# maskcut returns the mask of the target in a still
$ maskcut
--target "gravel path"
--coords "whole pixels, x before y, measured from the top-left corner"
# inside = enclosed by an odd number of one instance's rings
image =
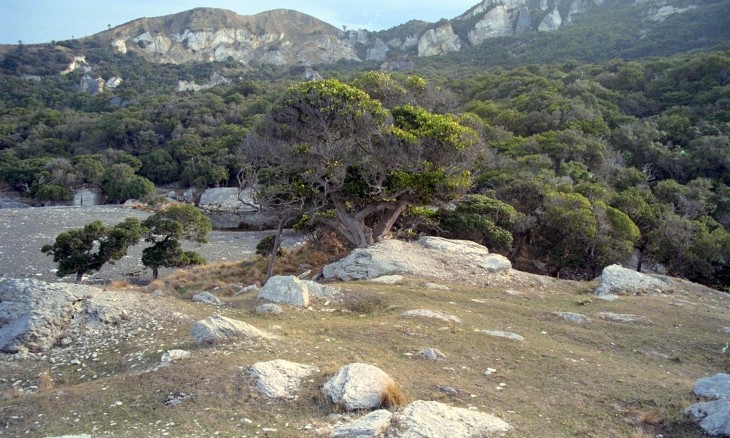
[[[106,225],[116,224],[128,217],[135,217],[142,220],[150,214],[137,210],[112,206],[96,206],[94,207],[54,207],[11,209],[0,209],[0,277],[11,278],[34,278],[50,282],[63,281],[72,282],[74,278],[73,274],[62,279],[55,275],[55,266],[51,257],[42,253],[40,249],[43,245],[53,243],[57,234],[68,229],[79,228],[95,220],[100,220]],[[211,262],[227,260],[233,261],[243,259],[253,254],[256,245],[262,237],[274,232],[213,231],[209,235],[209,243],[200,246],[186,242],[182,245],[187,249],[197,251]],[[151,272],[141,264],[141,253],[146,244],[142,243],[130,248],[128,255],[114,264],[107,264],[98,272],[86,276],[87,281],[105,281],[123,278],[128,280],[135,279],[144,282],[151,279]],[[290,247],[296,244],[300,239],[295,233],[289,231],[284,234],[283,245]],[[160,275],[164,275],[172,270],[160,269]]]

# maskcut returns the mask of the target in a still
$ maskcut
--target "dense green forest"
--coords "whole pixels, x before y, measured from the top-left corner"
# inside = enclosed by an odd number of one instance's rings
[[[389,74],[364,73],[378,66],[351,62],[315,67],[320,74],[363,90],[395,115],[405,104],[424,109],[430,117],[448,115],[479,135],[482,152],[469,168],[470,184],[456,201],[437,210],[413,202],[395,224],[396,233],[405,237],[424,232],[476,240],[510,257],[519,267],[571,278],[591,278],[608,264],[626,261],[636,250],[639,266],[647,260],[663,263],[671,274],[727,289],[730,284],[730,57],[728,29],[718,17],[707,18],[703,46],[688,35],[702,23],[689,12],[680,26],[673,17],[634,44],[626,42],[636,35],[604,39],[591,16],[564,31],[548,35],[505,38],[447,56],[415,60],[414,71]],[[155,185],[202,188],[239,185],[241,171],[249,165],[244,146],[251,133],[266,125],[267,112],[302,79],[304,68],[261,66],[243,69],[233,63],[153,65],[133,54],[119,55],[86,41],[87,60],[96,66],[95,75],[123,77],[120,87],[95,95],[75,91],[83,72],[49,75],[49,63],[67,64],[68,56],[39,47],[18,46],[0,62],[0,180],[3,190],[14,190],[41,203],[69,200],[73,189],[99,187],[110,203],[152,194]],[[197,92],[173,92],[179,80],[205,83],[214,71],[230,79],[232,83]],[[71,51],[81,42],[60,42]],[[617,8],[617,19],[628,20],[626,12]]]

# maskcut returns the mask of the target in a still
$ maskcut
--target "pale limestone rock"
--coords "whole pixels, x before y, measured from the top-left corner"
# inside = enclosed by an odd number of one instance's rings
[[[214,305],[218,306],[223,305],[223,302],[214,295],[208,292],[202,292],[193,296],[192,301],[207,304]]]
[[[116,50],[122,54],[126,54],[127,53],[127,49],[126,40],[124,39],[117,39],[113,41],[112,40],[111,46],[116,49]]]
[[[89,93],[95,95],[100,93],[104,91],[105,82],[103,78],[100,77],[94,78],[88,75],[84,75],[79,82],[79,91]]]
[[[272,361],[256,363],[249,368],[248,372],[256,381],[256,389],[264,395],[271,398],[295,398],[295,392],[299,389],[302,380],[315,372],[319,371],[317,367],[290,362],[285,360],[278,359]]]
[[[161,360],[161,365],[165,366],[181,360],[187,359],[190,355],[189,351],[177,349],[173,349],[166,352],[162,355]]]
[[[437,319],[448,322],[453,322],[459,324],[462,322],[460,318],[454,315],[443,312],[424,309],[419,309],[407,311],[402,313],[402,316],[409,317],[421,317]]]
[[[324,277],[328,279],[337,278],[345,281],[374,278],[384,275],[394,274],[398,272],[412,272],[413,269],[410,264],[398,259],[398,254],[402,254],[409,246],[403,242],[394,240],[386,240],[368,248],[357,248],[347,257],[337,262],[325,266],[323,270]]]
[[[576,313],[570,312],[565,312],[557,311],[552,313],[553,314],[567,321],[579,324],[582,324],[590,321],[589,318],[584,315]]]
[[[380,39],[376,38],[371,44],[370,48],[367,51],[366,59],[370,61],[377,61],[381,62],[385,60],[387,56],[388,50],[388,45]]]
[[[447,357],[440,351],[441,350],[430,348],[426,349],[425,349],[418,352],[418,355],[426,359],[435,360],[443,359]]]
[[[488,249],[484,246],[472,241],[466,240],[456,240],[430,236],[426,236],[419,238],[418,243],[425,248],[447,253],[452,254],[469,257],[481,257],[489,255]]]
[[[461,50],[461,41],[458,35],[455,34],[450,22],[437,28],[426,31],[419,40],[418,45],[418,56],[422,57],[440,55]]]
[[[105,82],[105,87],[110,89],[114,89],[121,85],[123,81],[123,79],[119,77],[114,76],[109,79]]]
[[[296,306],[307,307],[309,304],[309,289],[306,283],[294,276],[272,276],[259,291],[258,298],[281,303],[291,304]]]
[[[484,17],[477,22],[475,26],[469,33],[469,40],[472,45],[476,45],[481,43],[490,38],[511,35],[513,32],[513,24],[508,9],[503,5],[498,5],[482,16]]]
[[[597,296],[610,295],[640,295],[666,292],[670,290],[670,286],[665,282],[657,278],[643,274],[631,269],[624,268],[619,265],[610,265],[603,269],[599,284],[595,292]]]
[[[334,438],[371,438],[381,436],[390,425],[393,415],[390,411],[381,409],[363,416],[355,420],[343,424],[337,425],[330,436]]]
[[[255,203],[253,190],[248,188],[243,190],[236,188],[208,188],[201,194],[198,206],[205,211],[222,212],[233,212],[237,213],[248,212],[255,212],[259,210],[259,206]]]
[[[556,8],[544,17],[540,23],[537,29],[541,32],[550,32],[559,29],[562,24],[562,19],[559,12],[557,8]]]
[[[404,277],[400,275],[385,275],[387,276],[382,276],[371,279],[369,281],[377,283],[394,285],[395,284],[400,283],[404,281]]]
[[[310,298],[316,298],[326,300],[330,300],[336,298],[341,292],[337,289],[329,286],[323,285],[315,281],[310,280],[300,279],[301,282],[307,286],[308,293]]]
[[[647,317],[638,315],[630,314],[622,314],[610,312],[600,312],[596,314],[599,318],[616,322],[628,323],[637,322],[645,323],[649,323],[650,321]]]
[[[480,330],[480,332],[489,336],[496,337],[504,338],[512,340],[520,341],[524,341],[524,337],[512,332],[502,331],[484,330]]]
[[[692,391],[698,396],[716,400],[698,403],[693,405],[684,412],[692,417],[709,436],[718,437],[726,437],[730,436],[730,374],[719,373],[714,376],[702,378],[697,380]]]
[[[711,377],[699,378],[694,385],[693,392],[697,395],[701,397],[730,400],[730,374],[719,373]]]
[[[65,75],[77,70],[83,66],[88,66],[88,62],[86,61],[85,56],[75,56],[74,58],[67,68],[60,73],[60,75]]]
[[[380,406],[382,393],[390,386],[394,384],[393,379],[377,367],[362,363],[354,363],[341,368],[336,375],[326,382],[322,391],[336,404],[341,406],[348,411],[363,409],[372,409]]]
[[[275,315],[283,313],[283,309],[279,306],[275,304],[271,303],[267,303],[256,306],[255,313],[259,315]]]
[[[433,401],[422,401],[418,400],[409,404],[401,411],[395,415],[394,423],[398,425],[398,431],[388,435],[394,438],[446,438],[495,437],[507,432],[510,428],[509,424],[499,418],[483,413],[462,408],[452,407],[442,403]]]
[[[696,9],[697,5],[690,5],[686,7],[682,8],[675,7],[670,5],[671,6],[665,6],[660,8],[651,16],[651,20],[659,22],[663,21],[667,18],[672,15],[686,12],[691,10]]]
[[[216,343],[241,338],[269,339],[274,337],[272,335],[244,322],[221,316],[213,316],[194,323],[191,334],[197,345]]]

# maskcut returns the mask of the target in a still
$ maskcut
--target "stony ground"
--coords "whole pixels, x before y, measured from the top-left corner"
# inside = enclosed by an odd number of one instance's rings
[[[9,278],[34,278],[46,281],[60,281],[55,274],[55,266],[51,257],[41,253],[40,248],[46,244],[53,243],[56,235],[63,231],[74,228],[79,228],[97,219],[108,225],[119,223],[128,217],[145,218],[150,214],[139,210],[110,206],[96,206],[94,207],[55,207],[12,209],[0,209],[0,275]],[[200,253],[211,262],[227,260],[241,260],[254,253],[256,245],[262,237],[271,233],[263,232],[214,231],[209,234],[209,243],[202,246],[186,244],[186,248]],[[144,282],[151,278],[151,272],[141,265],[141,254],[145,244],[139,244],[130,249],[128,256],[112,265],[105,265],[102,270],[88,276],[88,282],[115,280],[119,278]],[[294,245],[299,239],[292,232],[286,232],[284,246]],[[67,276],[63,281],[74,281],[73,276]],[[161,275],[171,271],[162,269]]]

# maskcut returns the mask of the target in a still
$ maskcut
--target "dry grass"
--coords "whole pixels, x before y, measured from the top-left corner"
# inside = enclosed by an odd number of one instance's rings
[[[7,436],[52,436],[95,431],[94,436],[213,436],[255,436],[264,427],[277,429],[276,437],[316,436],[315,429],[333,424],[332,414],[341,412],[321,392],[322,385],[343,366],[355,362],[370,363],[380,368],[399,382],[382,397],[384,406],[400,406],[408,400],[437,400],[460,407],[470,407],[501,417],[515,428],[506,437],[647,437],[659,435],[684,438],[703,436],[682,411],[696,400],[690,393],[695,379],[726,370],[728,362],[723,331],[730,301],[727,296],[687,291],[665,296],[624,297],[612,303],[599,300],[577,306],[590,287],[583,283],[546,280],[544,287],[516,278],[513,284],[497,287],[474,287],[448,283],[450,290],[424,289],[421,278],[394,285],[359,282],[335,285],[346,293],[342,303],[314,303],[312,309],[286,308],[282,316],[258,316],[251,311],[260,303],[250,294],[225,299],[232,305],[217,309],[170,298],[161,299],[189,318],[181,321],[171,319],[148,346],[139,346],[140,335],[120,342],[112,351],[100,352],[98,361],[85,361],[86,367],[59,365],[48,370],[48,361],[3,361],[4,383],[0,381],[0,424]],[[251,364],[274,359],[283,359],[317,366],[321,372],[306,381],[294,401],[271,401],[257,393],[243,370]],[[200,287],[218,286],[221,294],[256,281],[249,273],[262,267],[263,259],[180,272],[160,280],[176,296],[183,296]],[[191,323],[217,312],[279,335],[278,341],[232,343],[196,347],[189,336]],[[44,370],[53,381],[53,390],[12,396],[13,381],[36,382]],[[456,315],[464,322],[458,326],[427,318],[402,318],[402,310],[429,309]],[[191,358],[153,372],[140,373],[159,362],[160,352],[174,347],[191,351]],[[647,324],[618,323],[594,317],[599,312],[632,313],[650,318]],[[548,315],[557,310],[583,313],[592,321],[581,326]],[[489,337],[475,330],[508,330],[526,337],[524,342]],[[417,357],[418,350],[437,347],[447,358],[433,362]],[[165,406],[169,394],[193,394],[177,406]],[[458,394],[449,396],[437,388],[453,387]],[[298,269],[301,261],[293,258],[285,264]],[[489,376],[483,373],[488,367],[497,371]],[[130,357],[138,366],[130,369]]]
[[[40,391],[47,391],[54,388],[54,382],[49,371],[45,371],[41,373],[40,372],[39,376],[39,380],[38,389]]]
[[[407,404],[407,399],[401,388],[393,381],[386,386],[381,393],[380,402],[380,407],[387,409],[394,409]]]

